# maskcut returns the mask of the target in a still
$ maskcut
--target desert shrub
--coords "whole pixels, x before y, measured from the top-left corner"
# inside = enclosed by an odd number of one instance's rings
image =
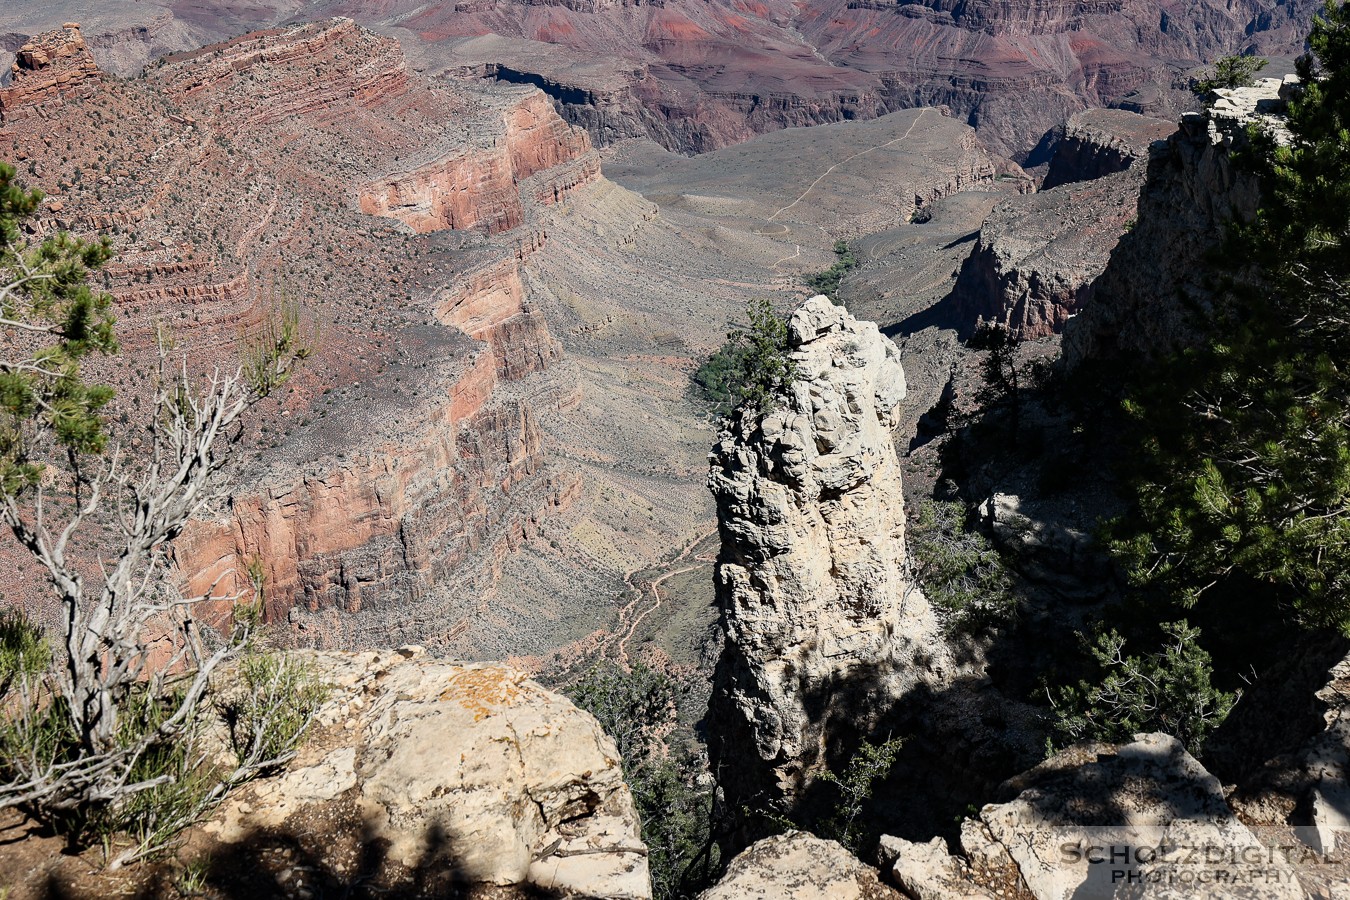
[[[51,663],[52,653],[43,631],[18,609],[0,610],[0,704],[17,684],[28,682],[47,670]]]
[[[0,522],[39,570],[61,616],[48,644],[12,613],[0,625],[0,682],[0,809],[19,808],[79,846],[90,839],[129,835],[133,844],[112,860],[113,867],[161,849],[232,785],[275,763],[264,744],[223,776],[205,765],[200,738],[214,671],[246,646],[252,625],[237,618],[219,634],[204,632],[191,607],[214,597],[181,595],[170,575],[172,542],[212,497],[212,487],[239,435],[240,417],[286,379],[294,363],[307,354],[293,307],[264,324],[244,364],[233,373],[217,370],[200,385],[189,379],[189,359],[171,359],[172,340],[161,330],[158,366],[150,383],[153,412],[124,448],[103,415],[114,389],[87,380],[81,366],[91,356],[117,353],[111,298],[89,284],[112,255],[108,240],[82,241],[60,233],[32,240],[25,225],[42,196],[19,186],[14,168],[0,164],[0,408]],[[157,661],[146,642],[151,634],[173,649],[169,659]],[[76,559],[99,561],[97,580]]]
[[[824,837],[837,841],[855,853],[862,851],[866,843],[877,836],[868,832],[860,817],[864,809],[871,801],[877,783],[889,776],[904,742],[899,738],[892,738],[877,744],[865,740],[839,773],[828,769],[820,775],[820,780],[834,785],[839,794],[830,815],[817,830]]]
[[[837,304],[839,303],[838,295],[842,279],[859,265],[859,261],[846,242],[838,239],[833,248],[837,261],[827,270],[806,277],[805,282],[807,287],[816,293],[826,295]]]
[[[1136,657],[1125,653],[1125,640],[1115,629],[1101,632],[1089,649],[1096,666],[1095,677],[1050,692],[1053,709],[1051,750],[1082,740],[1128,742],[1135,733],[1162,731],[1179,739],[1192,754],[1197,754],[1208,735],[1223,722],[1239,695],[1218,690],[1211,683],[1212,669],[1210,655],[1199,645],[1200,631],[1183,620],[1162,624],[1163,642],[1158,650]]]
[[[1016,603],[1007,569],[998,553],[983,534],[966,526],[967,514],[964,504],[956,501],[924,501],[909,528],[908,543],[914,574],[925,595],[934,605],[944,629],[950,631],[972,631],[1006,622],[1015,613]]]
[[[719,348],[699,368],[691,378],[699,397],[710,405],[718,417],[728,417],[740,403],[740,386],[744,383],[747,366],[748,349],[742,342],[730,340]]]
[[[737,409],[743,407],[759,415],[775,407],[796,377],[796,365],[790,354],[787,320],[776,313],[768,299],[747,303],[748,328],[730,331],[725,343],[691,376],[697,395],[712,406],[715,416],[728,417]]]
[[[269,768],[281,765],[293,757],[329,690],[309,665],[294,657],[279,652],[249,653],[240,662],[237,687],[216,704],[228,729],[232,747],[240,760],[255,759],[268,761]]]

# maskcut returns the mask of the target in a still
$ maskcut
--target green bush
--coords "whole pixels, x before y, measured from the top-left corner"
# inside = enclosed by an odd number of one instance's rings
[[[577,706],[594,715],[606,732],[615,739],[642,824],[642,837],[648,847],[654,900],[677,900],[695,896],[718,876],[720,860],[712,840],[713,793],[711,787],[700,782],[705,770],[691,754],[668,748],[662,737],[672,727],[675,714],[675,686],[667,675],[638,662],[626,671],[611,663],[598,664],[564,690]]]
[[[1192,754],[1197,754],[1208,735],[1220,725],[1239,697],[1216,689],[1211,683],[1212,669],[1210,656],[1199,644],[1200,632],[1184,620],[1162,624],[1164,640],[1160,649],[1143,656],[1125,655],[1125,640],[1115,629],[1101,633],[1089,649],[1097,668],[1096,677],[1053,691],[1052,750],[1083,740],[1127,743],[1135,733],[1162,731],[1179,739]]]
[[[828,270],[806,277],[806,286],[818,294],[826,295],[837,304],[840,286],[843,278],[859,265],[859,261],[846,242],[838,239],[833,248],[837,260]]]
[[[1194,93],[1202,96],[1216,89],[1232,89],[1251,86],[1254,82],[1255,75],[1267,66],[1268,60],[1259,57],[1231,55],[1217,59],[1211,75],[1194,81],[1191,88]]]
[[[731,416],[736,409],[743,407],[757,414],[763,414],[776,406],[797,376],[795,361],[790,356],[787,320],[776,313],[768,300],[757,300],[747,304],[748,329],[736,329],[728,333],[727,340],[691,377],[698,395],[712,406],[714,413],[722,419]]]
[[[835,785],[838,791],[838,797],[831,815],[819,830],[821,836],[835,840],[855,853],[861,852],[869,841],[875,839],[877,835],[868,833],[859,818],[865,807],[870,802],[877,783],[888,776],[903,745],[903,739],[892,738],[877,745],[865,740],[840,773],[827,770],[820,775],[820,780]]]
[[[251,653],[240,660],[238,688],[218,704],[218,709],[229,730],[231,745],[240,760],[255,758],[271,768],[290,760],[330,691],[309,666],[293,657],[278,653]]]
[[[0,610],[0,703],[4,702],[11,689],[40,675],[50,666],[52,657],[51,649],[42,630],[28,619],[19,609]]]
[[[973,631],[1005,622],[1015,614],[1016,601],[1011,589],[1011,580],[1000,556],[983,535],[966,527],[967,511],[961,502],[928,500],[923,503],[909,528],[908,544],[915,575],[925,595],[935,606],[945,631]]]

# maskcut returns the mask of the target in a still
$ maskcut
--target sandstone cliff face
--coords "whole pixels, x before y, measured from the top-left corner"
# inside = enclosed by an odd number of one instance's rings
[[[722,548],[716,571],[716,591],[726,636],[712,703],[714,769],[720,768],[733,804],[753,796],[757,805],[793,799],[822,757],[831,725],[858,734],[916,685],[941,681],[945,660],[932,611],[906,573],[901,479],[889,430],[906,386],[896,347],[871,324],[859,322],[821,295],[798,310],[790,319],[791,343],[799,375],[782,407],[763,416],[741,416],[711,453],[709,486],[717,502]]]
[[[521,226],[524,219],[522,194],[544,204],[558,203],[573,189],[593,182],[599,175],[599,162],[585,133],[562,122],[543,93],[528,91],[504,112],[501,138],[482,148],[470,146],[450,158],[438,159],[410,172],[389,176],[363,188],[359,202],[364,213],[398,219],[418,233],[449,229],[481,228],[491,235]]]
[[[357,887],[373,896],[392,889],[409,898],[494,889],[493,898],[564,896],[643,900],[651,896],[646,849],[615,745],[591,716],[517,672],[500,666],[463,666],[434,661],[411,646],[394,652],[298,654],[334,691],[320,711],[315,731],[283,773],[254,781],[232,794],[201,828],[213,858],[233,860],[208,877],[236,896],[271,896],[298,888],[293,879],[308,880],[310,891],[337,893]]]
[[[1263,79],[1256,87],[1242,90],[1205,113],[1188,115],[1162,148],[1151,157],[1139,202],[1137,224],[1118,244],[1094,289],[1093,296],[1065,332],[1064,359],[1072,367],[1090,358],[1107,359],[1126,354],[1148,358],[1180,348],[1195,337],[1190,315],[1209,306],[1213,288],[1206,257],[1218,247],[1230,222],[1249,220],[1255,214],[1260,196],[1259,180],[1234,164],[1230,151],[1234,139],[1240,140],[1247,121],[1279,106],[1279,79]]]
[[[1299,53],[1316,3],[1309,0],[1205,0],[1182,7],[1162,0],[979,0],[814,0],[610,2],[587,0],[390,0],[361,5],[344,0],[274,0],[267,4],[185,4],[171,0],[142,0],[107,15],[92,39],[110,49],[122,75],[131,75],[159,49],[168,50],[290,22],[298,15],[342,14],[402,36],[426,71],[488,76],[544,88],[568,120],[587,129],[599,144],[642,135],[680,152],[710,151],[771,130],[881,115],[905,108],[943,106],[978,129],[983,140],[1002,155],[1025,154],[1052,128],[1083,108],[1128,103],[1141,111],[1169,115],[1190,97],[1170,87],[1178,72],[1233,51],[1285,56]],[[0,10],[0,31],[34,27],[19,13]]]
[[[32,113],[38,105],[57,102],[66,97],[86,96],[96,88],[101,73],[85,42],[78,23],[67,23],[59,30],[45,33],[22,45],[16,53],[11,69],[10,86],[0,90],[0,123]]]

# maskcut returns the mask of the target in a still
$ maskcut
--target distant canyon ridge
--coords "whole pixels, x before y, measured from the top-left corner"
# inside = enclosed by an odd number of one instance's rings
[[[72,0],[9,0],[0,11],[0,72],[27,37],[76,18],[104,68],[128,77],[165,54],[282,23],[341,15],[399,39],[415,67],[427,73],[531,84],[545,90],[565,119],[588,130],[598,146],[629,138],[650,138],[671,151],[702,153],[781,128],[874,117],[900,109],[933,105],[972,125],[988,147],[1023,164],[1035,164],[1057,125],[1084,108],[1117,106],[1170,119],[1189,102],[1184,73],[1225,54],[1247,52],[1286,57],[1299,53],[1317,0],[923,0],[375,0],[259,0],[245,3],[180,0],[106,0],[93,9]]]

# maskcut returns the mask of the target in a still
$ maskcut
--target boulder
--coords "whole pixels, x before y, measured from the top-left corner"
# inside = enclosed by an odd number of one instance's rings
[[[630,792],[624,782],[618,752],[593,717],[514,670],[498,665],[457,665],[427,658],[415,647],[394,652],[308,653],[303,656],[334,690],[320,712],[316,730],[292,764],[278,776],[256,780],[230,796],[204,828],[217,845],[215,857],[262,853],[269,844],[298,845],[337,884],[398,885],[413,881],[430,885],[429,894],[445,884],[498,886],[507,890],[492,897],[534,896],[541,889],[588,897],[642,900],[651,896],[646,850]]]
[[[972,900],[993,900],[996,894],[971,880],[968,863],[950,855],[942,838],[935,838],[927,843],[917,843],[890,836],[883,836],[879,847],[879,859],[884,870],[889,870],[892,879],[906,895],[914,900],[956,900],[960,898]]]
[[[862,863],[840,844],[801,832],[791,832],[758,841],[736,857],[719,883],[700,895],[700,900],[901,900],[901,895],[880,881],[877,870]]]
[[[968,860],[995,861],[1003,855],[1012,860],[1025,885],[1038,900],[1111,897],[1126,887],[1148,897],[1257,897],[1293,900],[1304,896],[1294,866],[1279,852],[1271,853],[1228,807],[1222,786],[1174,737],[1159,733],[1138,735],[1125,746],[1090,743],[1073,746],[1007,783],[1002,790],[1014,798],[982,809],[977,821],[968,821],[962,832],[962,846]]]

